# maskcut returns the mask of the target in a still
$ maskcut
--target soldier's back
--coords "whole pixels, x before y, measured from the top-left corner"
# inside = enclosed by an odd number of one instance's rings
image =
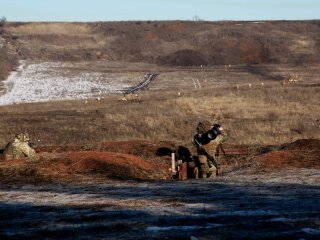
[[[30,147],[26,142],[21,142],[16,139],[8,143],[5,149],[3,154],[5,159],[18,159],[26,157],[30,157],[35,155],[35,150]]]

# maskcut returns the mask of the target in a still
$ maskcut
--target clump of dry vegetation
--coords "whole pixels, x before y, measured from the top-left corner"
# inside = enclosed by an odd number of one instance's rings
[[[0,47],[0,57],[1,55],[0,62],[0,80],[1,80],[5,79],[12,70],[17,67],[18,63],[17,57],[8,51],[8,48],[4,45]]]
[[[2,80],[6,78],[11,70],[13,70],[18,64],[18,60],[16,56],[13,52],[9,50],[7,46],[6,39],[9,36],[4,37],[5,32],[6,28],[6,19],[7,18],[4,17],[0,18],[0,66],[0,80]]]

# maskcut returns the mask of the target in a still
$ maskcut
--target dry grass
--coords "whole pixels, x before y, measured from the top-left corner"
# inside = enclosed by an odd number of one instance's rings
[[[0,80],[6,79],[8,75],[13,69],[17,67],[18,63],[17,58],[16,56],[9,52],[6,46],[2,46],[0,49]]]
[[[86,104],[82,101],[70,101],[58,103],[44,103],[1,107],[2,116],[0,120],[0,135],[1,143],[5,144],[15,133],[27,131],[31,134],[33,140],[37,145],[97,142],[111,140],[130,140],[134,139],[157,140],[168,140],[180,144],[189,145],[195,132],[195,127],[198,121],[205,118],[213,121],[222,123],[231,137],[230,142],[234,144],[277,144],[292,141],[303,138],[320,138],[320,107],[318,103],[320,98],[320,88],[316,86],[311,87],[299,85],[287,87],[277,85],[265,88],[236,89],[227,87],[210,88],[194,91],[184,91],[179,98],[175,92],[165,92],[161,93],[150,91],[143,94],[141,103],[134,103],[118,101],[119,97],[112,96],[105,98],[101,101],[91,100]]]
[[[12,27],[14,26],[8,27],[8,31],[12,33],[19,34],[28,34],[40,35],[42,34],[47,35],[47,34],[78,35],[88,34],[90,32],[90,28],[87,24],[83,24],[63,23],[64,24],[58,23],[30,23]]]
[[[141,61],[164,64],[193,65],[199,66],[204,63],[208,65],[255,63],[287,63],[302,64],[319,62],[319,21],[295,21],[289,22],[283,21],[254,23],[250,22],[183,22],[179,21],[165,22],[121,22],[89,23],[10,23],[6,30],[17,37],[15,44],[21,56],[50,60],[64,59],[69,60],[83,60],[83,55],[76,57],[74,55],[79,55],[78,51],[89,50],[92,59],[100,58],[122,61]],[[194,56],[200,56],[201,62],[190,61]],[[194,50],[193,54],[181,54],[186,51]],[[96,52],[90,51],[91,48],[100,50]],[[69,43],[72,38],[74,45]],[[64,55],[59,50],[65,50]]]

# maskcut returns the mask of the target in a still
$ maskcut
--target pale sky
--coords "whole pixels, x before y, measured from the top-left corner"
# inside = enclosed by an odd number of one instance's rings
[[[6,17],[8,21],[73,21],[77,22],[102,21],[152,20],[193,20],[195,16],[201,19],[210,21],[225,20],[297,20],[320,19],[320,0],[0,0],[0,17]]]

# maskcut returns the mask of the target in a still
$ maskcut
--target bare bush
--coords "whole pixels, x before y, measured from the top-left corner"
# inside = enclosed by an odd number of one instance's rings
[[[0,26],[4,26],[7,20],[4,16],[0,18]]]
[[[1,55],[0,62],[0,80],[2,80],[6,78],[11,70],[13,70],[18,64],[18,62],[17,57],[9,53],[7,48],[5,45],[0,48],[0,57]]]
[[[1,17],[3,18],[0,18],[0,34],[2,34],[4,30],[6,22],[6,18],[5,17]]]

